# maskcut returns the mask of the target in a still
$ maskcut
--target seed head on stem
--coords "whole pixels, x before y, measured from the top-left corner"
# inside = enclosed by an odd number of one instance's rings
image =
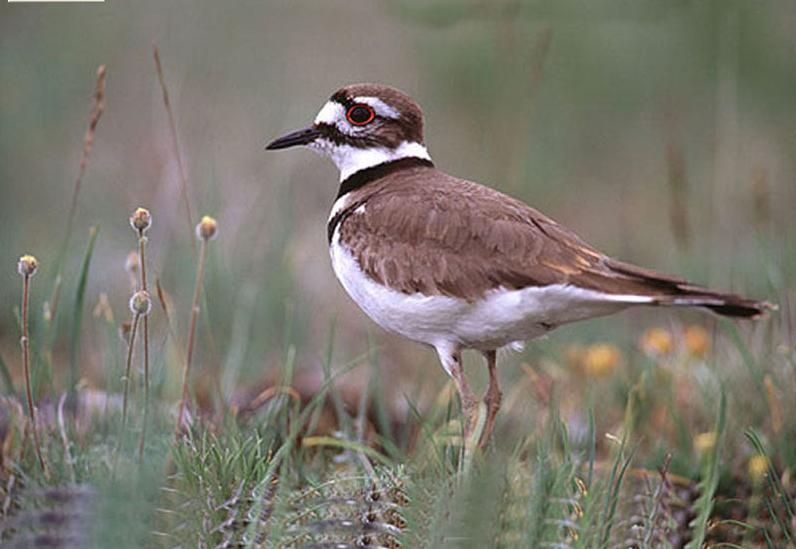
[[[196,234],[200,242],[200,250],[197,268],[197,272],[192,302],[185,366],[183,376],[182,397],[180,403],[176,429],[176,435],[180,434],[182,430],[188,398],[189,377],[193,351],[196,327],[199,311],[199,302],[203,280],[208,242],[218,234],[218,225],[215,219],[209,216],[204,216],[196,226]]]
[[[141,236],[145,233],[151,225],[152,221],[150,212],[146,208],[139,207],[134,212],[130,218],[130,223],[134,230],[136,230]]]
[[[149,211],[140,207],[135,210],[131,218],[131,225],[138,235],[138,250],[135,256],[139,279],[138,289],[147,295],[147,302],[150,302],[148,294],[145,247],[147,239],[145,233],[151,225],[152,217]],[[143,358],[144,374],[144,413],[142,429],[139,444],[139,460],[143,460],[148,415],[149,397],[149,348],[148,309],[143,320],[143,348],[144,354]]]
[[[29,294],[30,280],[38,268],[38,261],[34,256],[26,254],[20,257],[16,268],[23,279],[23,290],[21,316],[22,330],[21,343],[28,413],[31,423],[36,455],[42,470],[46,472],[46,467],[42,456],[31,387],[30,370],[30,350],[28,322]]]
[[[38,260],[34,256],[30,255],[24,255],[19,258],[17,269],[20,275],[24,277],[29,277],[33,276],[36,272],[38,268]]]
[[[151,299],[149,294],[147,291],[141,290],[133,294],[129,302],[129,306],[132,313],[142,316],[148,315],[151,310]]]
[[[217,236],[218,228],[217,221],[212,217],[204,215],[196,227],[196,233],[198,238],[203,241],[211,240]]]
[[[126,425],[128,405],[129,386],[133,353],[138,323],[142,316],[146,317],[151,309],[151,300],[149,294],[145,291],[141,290],[133,294],[129,302],[129,306],[133,315],[128,344],[127,358],[123,383],[124,388],[123,395],[122,430]]]

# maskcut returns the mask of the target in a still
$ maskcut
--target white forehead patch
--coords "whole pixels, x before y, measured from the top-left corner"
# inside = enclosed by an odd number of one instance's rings
[[[361,103],[366,104],[372,107],[378,115],[387,118],[396,119],[400,118],[400,114],[397,110],[390,106],[380,99],[375,97],[363,96],[365,97],[356,97],[352,100],[356,103]]]
[[[314,121],[315,124],[323,124],[336,125],[338,121],[344,119],[345,114],[343,105],[334,101],[328,101],[318,113]]]

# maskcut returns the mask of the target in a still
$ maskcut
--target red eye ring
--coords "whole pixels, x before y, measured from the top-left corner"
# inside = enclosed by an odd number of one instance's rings
[[[348,122],[355,126],[364,126],[370,123],[374,120],[376,115],[374,110],[370,105],[358,103],[351,106],[346,113],[346,118]]]

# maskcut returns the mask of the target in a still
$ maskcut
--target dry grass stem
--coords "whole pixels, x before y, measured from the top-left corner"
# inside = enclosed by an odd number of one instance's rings
[[[155,279],[156,290],[156,294],[165,318],[168,336],[173,343],[180,362],[184,362],[181,345],[174,331],[171,319],[171,312],[167,301],[166,296],[159,279]]]
[[[23,367],[28,412],[33,436],[36,455],[42,470],[46,471],[45,463],[42,456],[31,386],[30,361],[29,322],[28,316],[29,304],[30,280],[37,270],[38,263],[34,256],[26,255],[20,258],[17,269],[23,278],[23,291],[21,312],[22,334],[20,342],[22,351]]]
[[[667,171],[670,195],[669,217],[674,237],[676,242],[680,248],[687,249],[692,239],[688,210],[688,195],[689,183],[687,175],[685,157],[681,143],[677,133],[677,119],[673,106],[668,106],[665,115],[667,135],[666,152]]]
[[[61,261],[66,250],[71,233],[77,206],[77,202],[82,184],[82,180],[87,166],[89,157],[94,143],[94,138],[96,129],[104,110],[104,105],[106,70],[105,65],[100,65],[97,70],[97,78],[94,96],[94,106],[90,115],[88,128],[84,137],[78,172],[74,185],[71,200],[67,221],[67,226],[64,241],[58,263],[60,275]]]
[[[757,227],[762,230],[769,226],[771,219],[771,205],[770,207],[771,194],[769,188],[769,174],[767,169],[763,166],[757,166],[753,172],[752,188],[754,208],[754,217]]]
[[[149,336],[148,315],[143,318],[143,342],[144,388],[144,412],[142,430],[139,445],[139,460],[143,459],[145,444],[149,411],[149,389],[150,385],[149,374]],[[139,229],[138,233],[139,239],[138,257],[139,263],[140,289],[148,293],[146,270],[145,248],[146,238],[144,234],[144,229]]]
[[[196,327],[199,313],[199,301],[201,289],[203,283],[205,259],[206,255],[207,241],[201,240],[196,279],[193,296],[186,354],[181,397],[176,430],[178,434],[181,431],[184,419],[188,396],[189,377],[193,353]]]
[[[151,300],[147,292],[142,290],[134,293],[130,300],[129,304],[133,317],[128,343],[128,349],[125,370],[123,396],[122,429],[126,427],[126,421],[128,413],[129,399],[129,386],[131,374],[131,367],[136,335],[137,331],[137,327],[141,317],[146,317],[149,313],[151,309]]]
[[[196,228],[196,233],[201,242],[195,284],[192,301],[191,314],[189,329],[181,398],[176,428],[176,432],[178,436],[182,429],[188,397],[189,378],[194,346],[196,326],[200,309],[199,304],[203,282],[208,242],[217,235],[217,222],[209,216],[204,216]]]
[[[125,370],[125,374],[123,380],[123,396],[122,419],[122,432],[126,425],[128,410],[129,388],[129,383],[131,375],[131,368],[135,338],[140,317],[140,313],[136,312],[133,316],[128,342],[127,356]]]
[[[180,150],[177,130],[161,63],[158,47],[155,45],[153,48],[153,55],[158,79],[162,92],[163,100],[168,120],[173,150],[177,164],[180,179],[181,189],[181,193],[186,212],[189,230],[192,230],[194,226],[192,213],[188,191],[188,185],[186,171]],[[192,238],[191,241],[192,248],[195,252],[195,244]]]

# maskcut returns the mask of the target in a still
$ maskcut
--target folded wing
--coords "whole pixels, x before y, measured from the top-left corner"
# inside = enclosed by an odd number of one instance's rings
[[[494,288],[520,289],[531,286],[570,285],[603,293],[613,302],[627,295],[628,302],[637,303],[640,296],[650,298],[649,304],[705,307],[723,315],[746,317],[756,316],[771,308],[770,304],[696,286],[683,279],[615,260],[592,248],[571,231],[523,203],[489,188],[435,171],[434,177],[430,177],[427,168],[388,182],[377,182],[352,205],[352,212],[340,225],[340,238],[357,260],[363,271],[376,281],[408,294],[444,295],[475,301]]]

